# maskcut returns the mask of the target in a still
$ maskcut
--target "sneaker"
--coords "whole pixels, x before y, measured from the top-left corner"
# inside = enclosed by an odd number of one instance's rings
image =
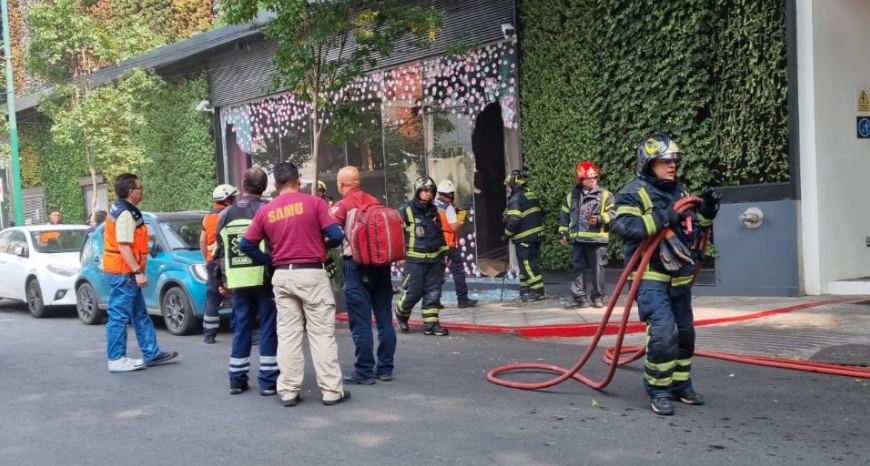
[[[344,383],[359,385],[371,385],[375,384],[376,380],[375,378],[364,378],[358,377],[355,373],[351,373],[353,374],[343,376]]]
[[[302,396],[298,395],[294,398],[285,400],[281,400],[283,406],[286,407],[295,407],[300,400],[301,402],[301,397]]]
[[[590,307],[590,303],[587,298],[583,297],[585,298],[576,299],[572,302],[568,303],[564,305],[565,309],[575,309],[588,308]]]
[[[214,344],[216,343],[216,339],[214,335],[205,335],[204,338],[204,343],[209,344]]]
[[[169,363],[178,357],[179,355],[176,351],[170,352],[163,351],[154,358],[145,362],[145,366],[152,367],[157,366]]]
[[[262,389],[261,388],[259,392],[261,396],[273,396],[277,394],[277,392],[276,388],[272,387],[270,388]]]
[[[681,391],[675,391],[671,398],[673,400],[679,401],[685,404],[699,406],[705,403],[704,397],[695,392],[693,388],[690,387],[686,389]]]
[[[592,302],[592,306],[595,308],[604,308],[605,306],[604,302],[603,302],[602,298],[594,298]]]
[[[108,361],[108,369],[110,373],[118,373],[135,371],[147,368],[142,361],[143,360],[131,359],[126,357],[122,357],[118,359]]]
[[[229,393],[232,395],[236,395],[240,394],[249,389],[248,381],[239,381],[232,379],[230,381],[230,388]]]
[[[465,308],[470,308],[474,307],[478,304],[478,300],[472,299],[463,299],[465,300],[460,300],[458,303],[458,308],[462,309]]]
[[[665,416],[669,416],[674,414],[674,410],[669,398],[663,397],[651,399],[651,409],[657,414]]]
[[[441,326],[437,322],[436,324],[428,325],[424,329],[424,335],[446,336],[449,335],[449,331]]]
[[[332,406],[340,403],[350,399],[351,397],[351,393],[347,390],[345,389],[341,397],[335,400],[323,400],[323,404],[327,406]]]
[[[386,382],[393,381],[393,376],[390,374],[381,374],[376,376],[377,379],[381,381]]]
[[[409,317],[402,316],[398,314],[396,314],[396,319],[398,324],[399,330],[403,333],[409,333],[410,329],[408,324],[409,320]]]

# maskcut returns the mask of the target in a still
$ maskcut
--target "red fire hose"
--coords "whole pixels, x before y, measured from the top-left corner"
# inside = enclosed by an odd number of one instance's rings
[[[537,390],[552,387],[572,378],[597,390],[604,389],[612,380],[618,366],[630,363],[642,357],[645,353],[645,347],[623,347],[623,342],[632,307],[642,278],[643,273],[666,232],[666,228],[656,235],[643,241],[631,258],[615,287],[609,303],[591,343],[575,364],[569,368],[549,364],[531,363],[519,363],[504,365],[491,369],[487,374],[487,378],[491,383],[511,388],[527,390]],[[852,368],[831,364],[804,362],[778,358],[738,355],[705,351],[694,351],[696,356],[709,357],[744,363],[810,372],[859,378],[870,378],[870,370]],[[630,275],[633,270],[637,270],[636,275],[631,285],[620,322],[615,346],[606,349],[603,360],[610,366],[606,375],[601,381],[594,381],[579,373],[597,347],[613,312],[617,301]],[[520,382],[501,379],[500,375],[508,372],[532,370],[560,374],[551,380],[539,382]],[[682,212],[694,208],[701,202],[698,197],[686,197],[677,202],[674,207],[675,211]],[[709,229],[702,236],[700,250],[705,251],[709,238]],[[700,269],[700,262],[694,272],[695,279]],[[624,353],[630,354],[621,358]]]

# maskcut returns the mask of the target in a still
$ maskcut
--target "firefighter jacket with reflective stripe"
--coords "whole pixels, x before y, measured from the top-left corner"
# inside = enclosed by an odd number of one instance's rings
[[[149,237],[148,228],[144,221],[142,214],[137,207],[123,199],[119,199],[112,206],[105,221],[103,263],[103,270],[108,273],[123,274],[135,272],[128,265],[121,255],[116,235],[116,222],[119,216],[125,211],[130,213],[135,223],[134,239],[131,248],[140,270],[145,270],[146,262],[149,251]]]
[[[609,191],[598,186],[592,189],[588,194],[584,194],[580,186],[576,186],[563,200],[561,206],[559,234],[569,238],[571,242],[608,244],[609,240],[609,225],[615,216],[614,197]],[[592,215],[596,215],[598,222],[596,226],[589,225],[588,219]]]
[[[213,259],[216,240],[218,232],[217,227],[218,218],[220,214],[227,206],[215,203],[212,210],[206,215],[203,221],[203,230],[206,236],[206,244],[207,246],[205,259],[207,262]]]
[[[219,234],[217,239],[214,258],[221,259],[221,273],[228,289],[233,289],[264,285],[266,267],[257,264],[237,247],[258,210],[266,204],[259,198],[252,196],[244,196],[234,204],[222,211],[216,224]],[[266,242],[261,240],[260,249],[266,251]]]
[[[443,260],[443,255],[449,250],[445,241],[440,217],[436,206],[432,202],[425,206],[416,198],[402,205],[399,212],[405,224],[406,262],[435,262]]]
[[[649,177],[642,177],[629,183],[616,197],[616,216],[612,224],[613,230],[625,240],[625,260],[626,264],[644,239],[653,236],[662,229],[668,227],[667,208],[680,199],[687,195],[676,181],[668,182]],[[659,256],[656,252],[652,257],[642,279],[667,283],[675,287],[687,286],[691,284],[694,266],[686,265],[674,272],[667,272]],[[685,214],[677,233],[688,247],[693,248],[701,237],[701,225],[708,226],[713,222],[708,221],[691,209]],[[703,259],[697,249],[693,249],[693,258],[696,262]],[[658,248],[666,247],[663,241]],[[633,272],[630,278],[635,277]]]
[[[447,217],[447,209],[451,206],[449,202],[439,198],[438,198],[433,201],[438,211],[441,222],[445,240],[447,246],[452,248],[457,246],[456,234],[451,227]]]
[[[520,186],[510,194],[505,215],[505,236],[509,237],[514,244],[527,243],[540,243],[543,230],[543,217],[539,200],[535,193],[525,186]]]

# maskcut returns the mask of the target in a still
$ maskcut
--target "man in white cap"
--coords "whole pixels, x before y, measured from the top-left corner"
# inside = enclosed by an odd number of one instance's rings
[[[475,307],[478,301],[468,297],[468,290],[466,279],[465,262],[458,247],[457,232],[464,224],[464,220],[460,220],[456,209],[453,204],[455,197],[455,184],[450,180],[443,180],[437,187],[438,196],[434,202],[441,218],[445,240],[449,248],[448,255],[450,262],[449,266],[454,283],[459,308]]]

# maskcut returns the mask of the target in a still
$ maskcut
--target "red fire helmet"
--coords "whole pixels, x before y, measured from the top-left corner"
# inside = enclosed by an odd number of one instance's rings
[[[576,169],[576,180],[577,184],[581,183],[583,179],[592,178],[597,178],[599,175],[599,171],[597,167],[592,163],[588,161],[584,161],[577,164]]]

